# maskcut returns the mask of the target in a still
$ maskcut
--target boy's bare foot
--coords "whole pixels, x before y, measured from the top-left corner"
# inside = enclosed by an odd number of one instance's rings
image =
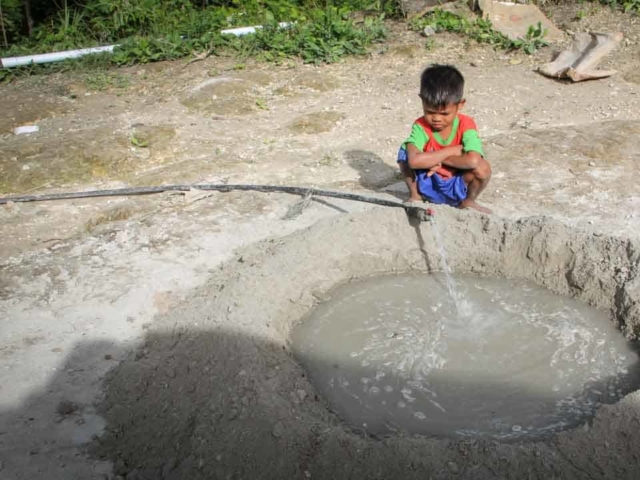
[[[483,213],[491,214],[492,212],[491,210],[487,208],[480,205],[474,200],[465,199],[459,204],[458,208],[465,209],[469,208],[474,209]]]
[[[413,197],[415,196],[411,196],[404,202],[407,203],[422,203],[424,202],[422,198],[419,196]]]

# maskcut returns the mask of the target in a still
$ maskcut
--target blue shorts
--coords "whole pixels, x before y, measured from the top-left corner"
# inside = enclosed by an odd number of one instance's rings
[[[467,187],[461,175],[454,175],[452,178],[444,179],[436,173],[428,177],[426,170],[415,170],[417,187],[419,192],[424,199],[435,204],[445,204],[455,206],[467,198]],[[399,149],[397,163],[404,163],[408,161],[408,155],[404,148]]]

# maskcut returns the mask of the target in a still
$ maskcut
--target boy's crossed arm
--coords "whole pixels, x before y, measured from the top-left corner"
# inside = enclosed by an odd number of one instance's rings
[[[462,155],[462,146],[455,146],[447,147],[437,151],[431,152],[422,152],[414,145],[408,142],[406,146],[409,167],[414,170],[429,170],[428,176],[431,176],[437,169],[441,167],[448,158]]]
[[[430,176],[439,168],[443,165],[460,170],[470,170],[476,168],[482,157],[478,152],[472,151],[464,153],[462,145],[447,147],[434,152],[422,152],[414,145],[408,142],[407,146],[408,162],[410,168],[414,169],[429,170],[428,176]]]

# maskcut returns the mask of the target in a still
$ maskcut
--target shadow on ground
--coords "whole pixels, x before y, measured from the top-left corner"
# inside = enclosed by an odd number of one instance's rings
[[[379,189],[402,180],[398,169],[391,166],[386,163],[376,154],[372,152],[364,150],[349,150],[344,154],[350,166],[359,172],[359,182],[361,186],[370,189]]]
[[[104,382],[105,395],[96,410],[107,422],[106,433],[91,445],[89,451],[94,458],[113,462],[116,474],[128,480],[181,479],[364,479],[527,478],[531,479],[636,478],[640,468],[636,447],[640,439],[640,414],[635,413],[635,423],[621,417],[615,426],[620,434],[593,448],[589,435],[599,435],[580,429],[576,437],[566,433],[539,443],[508,444],[482,439],[440,439],[404,435],[376,438],[346,428],[315,393],[287,346],[221,328],[202,330],[195,326],[148,333],[143,344],[110,372]],[[63,372],[73,371],[115,349],[113,345],[102,342],[86,342],[69,356]],[[58,382],[69,383],[66,373],[54,378],[51,385],[32,397],[21,410],[1,413],[3,417],[28,418]],[[523,400],[534,405],[547,399],[518,385]],[[83,408],[57,413],[69,419],[80,419]],[[493,385],[494,396],[500,397],[515,385]],[[70,389],[68,400],[81,405],[82,392]],[[26,438],[35,434],[26,428],[19,432]],[[207,320],[205,311],[202,319],[193,319],[193,324]],[[473,390],[475,386],[467,384],[460,387]],[[27,461],[30,457],[30,452],[21,452]],[[7,459],[6,466],[16,459]]]

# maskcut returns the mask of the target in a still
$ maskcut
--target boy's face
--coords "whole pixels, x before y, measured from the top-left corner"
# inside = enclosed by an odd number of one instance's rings
[[[434,131],[439,132],[448,130],[453,123],[459,110],[461,109],[465,102],[465,100],[461,100],[458,104],[449,104],[443,107],[436,107],[428,105],[423,101],[423,106],[424,118],[426,122]]]

